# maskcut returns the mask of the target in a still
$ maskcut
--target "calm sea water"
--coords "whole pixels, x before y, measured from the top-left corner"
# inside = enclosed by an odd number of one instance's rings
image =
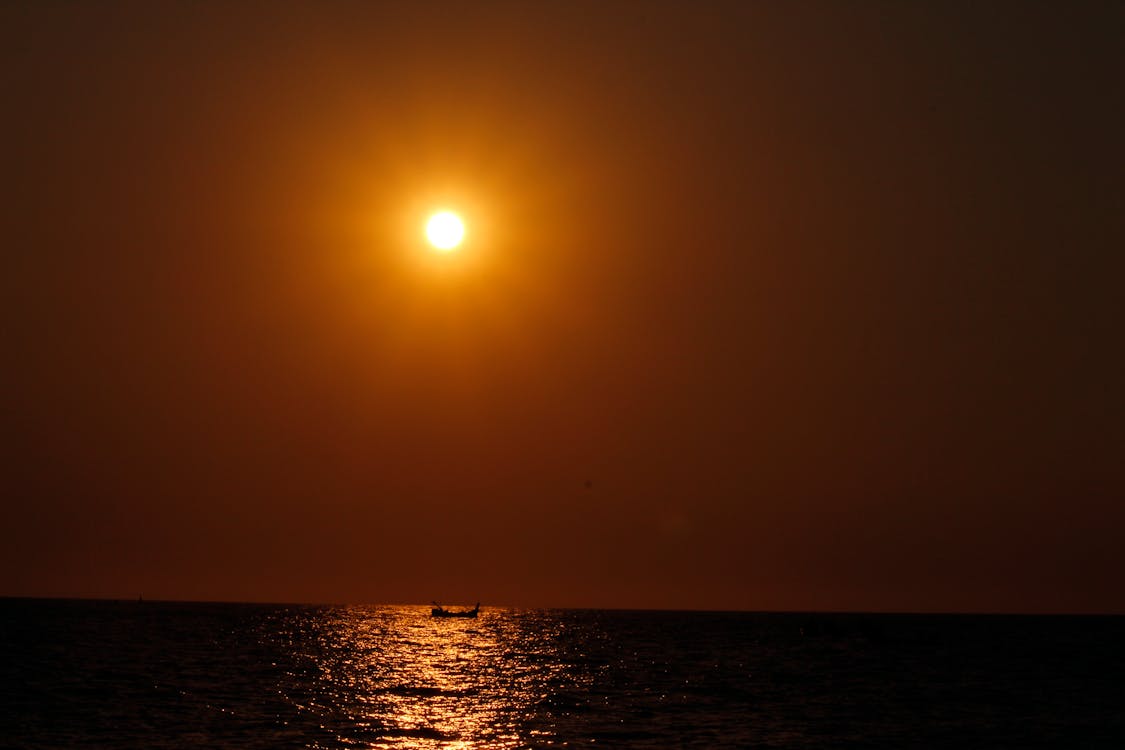
[[[339,747],[437,748],[573,746],[650,747],[1125,747],[1125,617],[1065,617],[769,614],[486,609],[478,620],[432,620],[426,607],[340,607],[37,600],[0,600],[0,745],[7,747],[216,748]]]

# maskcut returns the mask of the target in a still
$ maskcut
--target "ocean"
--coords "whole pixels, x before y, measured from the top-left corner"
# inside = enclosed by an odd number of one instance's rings
[[[557,746],[593,747],[900,748],[1125,748],[1125,617],[748,613],[576,610],[483,609],[479,619],[433,619],[427,606],[317,606],[0,599],[0,746],[16,748],[515,748]]]

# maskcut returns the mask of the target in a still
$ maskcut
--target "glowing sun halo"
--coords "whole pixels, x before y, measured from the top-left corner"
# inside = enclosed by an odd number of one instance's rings
[[[450,211],[442,211],[431,216],[427,222],[425,232],[428,239],[435,249],[444,252],[449,252],[455,249],[462,242],[465,232],[465,227],[460,217]]]

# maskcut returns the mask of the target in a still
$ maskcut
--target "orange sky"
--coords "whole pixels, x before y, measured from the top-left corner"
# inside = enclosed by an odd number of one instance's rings
[[[4,101],[3,433],[6,470],[0,542],[0,595],[362,602],[460,601],[533,606],[1120,612],[1125,575],[1125,352],[1120,345],[1125,207],[1123,9],[1119,4],[1045,5],[613,3],[160,4],[5,4],[0,11]],[[439,259],[424,253],[421,226],[431,209],[458,208],[471,232],[462,253]]]

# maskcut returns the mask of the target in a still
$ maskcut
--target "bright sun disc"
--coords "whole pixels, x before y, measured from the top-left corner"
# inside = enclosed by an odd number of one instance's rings
[[[456,214],[446,211],[434,214],[428,221],[426,227],[426,235],[429,241],[436,249],[447,252],[452,250],[460,244],[464,236],[465,231],[463,222]]]

